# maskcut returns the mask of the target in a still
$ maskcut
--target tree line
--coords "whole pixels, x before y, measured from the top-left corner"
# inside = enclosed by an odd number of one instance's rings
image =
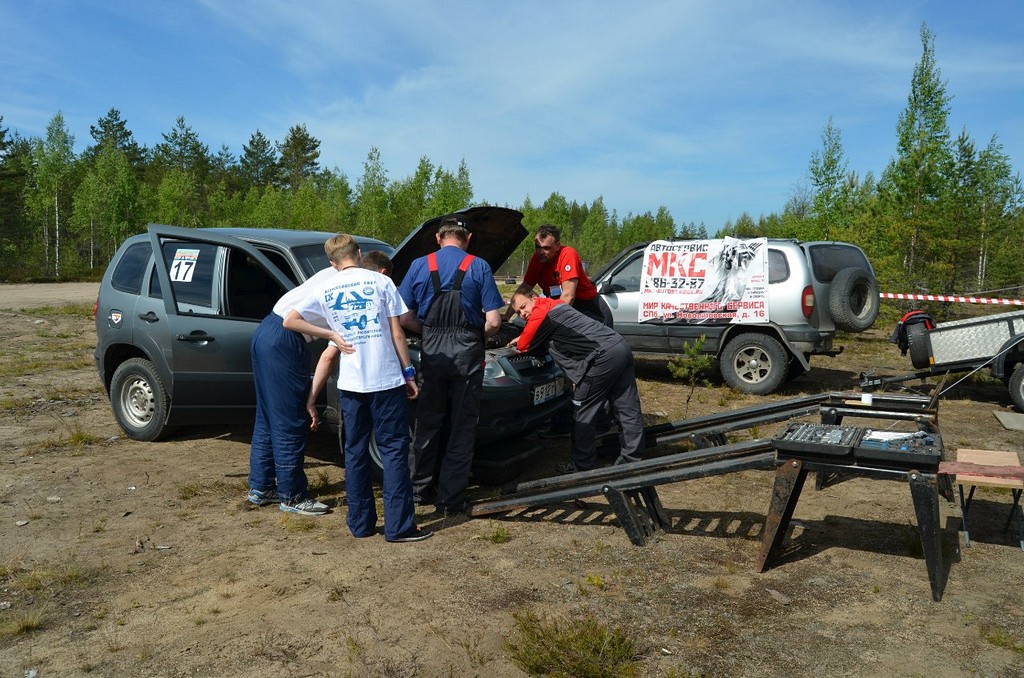
[[[411,175],[392,180],[377,149],[371,146],[355,184],[341,171],[320,166],[320,142],[301,124],[291,127],[283,140],[274,142],[256,129],[237,158],[225,144],[213,152],[181,116],[152,148],[140,145],[115,107],[89,129],[91,142],[80,155],[74,152],[75,139],[59,111],[50,121],[44,138],[25,138],[0,125],[0,280],[63,280],[99,277],[121,241],[153,222],[186,226],[249,226],[350,232],[398,244],[413,227],[428,219],[475,204],[469,170],[464,161],[451,170],[422,157]],[[884,290],[941,293],[1017,292],[1024,280],[1018,252],[1024,239],[1021,181],[995,136],[981,148],[964,129],[955,138],[948,128],[951,100],[936,62],[933,33],[921,25],[922,55],[912,74],[907,104],[896,122],[896,153],[879,177],[850,170],[839,130],[830,118],[821,135],[822,146],[810,156],[807,173],[779,212],[753,218],[746,213],[711,230],[705,224],[676,220],[664,206],[639,214],[620,215],[600,198],[581,203],[554,192],[537,206],[527,196],[518,207],[530,231],[545,222],[562,227],[563,241],[577,247],[592,273],[622,248],[639,241],[673,237],[746,236],[849,241],[865,248]],[[501,272],[520,273],[533,250],[532,238],[525,240]]]

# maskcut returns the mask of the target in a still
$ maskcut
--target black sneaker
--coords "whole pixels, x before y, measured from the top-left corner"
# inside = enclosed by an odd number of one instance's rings
[[[433,513],[428,515],[432,519],[442,519],[467,515],[470,507],[467,501],[457,506],[448,506],[438,505]]]
[[[416,527],[413,531],[403,536],[385,540],[388,542],[393,543],[408,543],[422,541],[434,536],[432,530]]]

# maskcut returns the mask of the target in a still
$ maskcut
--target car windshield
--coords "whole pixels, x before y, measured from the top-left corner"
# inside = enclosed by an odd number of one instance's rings
[[[294,248],[294,253],[304,273],[307,278],[330,265],[322,244],[313,244]],[[365,254],[370,251],[382,251],[390,257],[394,253],[394,248],[383,244],[371,243],[363,243],[360,250]]]

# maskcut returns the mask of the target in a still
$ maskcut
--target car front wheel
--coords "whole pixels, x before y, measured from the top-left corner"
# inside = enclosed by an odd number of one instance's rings
[[[129,438],[142,441],[155,441],[163,435],[169,406],[169,396],[152,362],[142,358],[132,358],[122,363],[115,371],[111,382],[110,396],[113,412],[118,423]]]
[[[729,341],[722,352],[720,361],[723,378],[729,386],[749,394],[760,395],[771,393],[781,386],[789,371],[789,356],[779,341],[769,335],[745,333],[738,336]]]

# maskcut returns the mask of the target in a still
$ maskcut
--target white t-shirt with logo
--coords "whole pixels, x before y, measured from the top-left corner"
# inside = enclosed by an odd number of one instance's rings
[[[293,307],[305,320],[320,327],[329,327],[355,346],[355,354],[340,354],[338,382],[338,389],[364,393],[381,391],[404,385],[405,381],[391,335],[390,318],[399,316],[408,310],[391,279],[377,272],[357,267],[351,267],[335,273]]]

